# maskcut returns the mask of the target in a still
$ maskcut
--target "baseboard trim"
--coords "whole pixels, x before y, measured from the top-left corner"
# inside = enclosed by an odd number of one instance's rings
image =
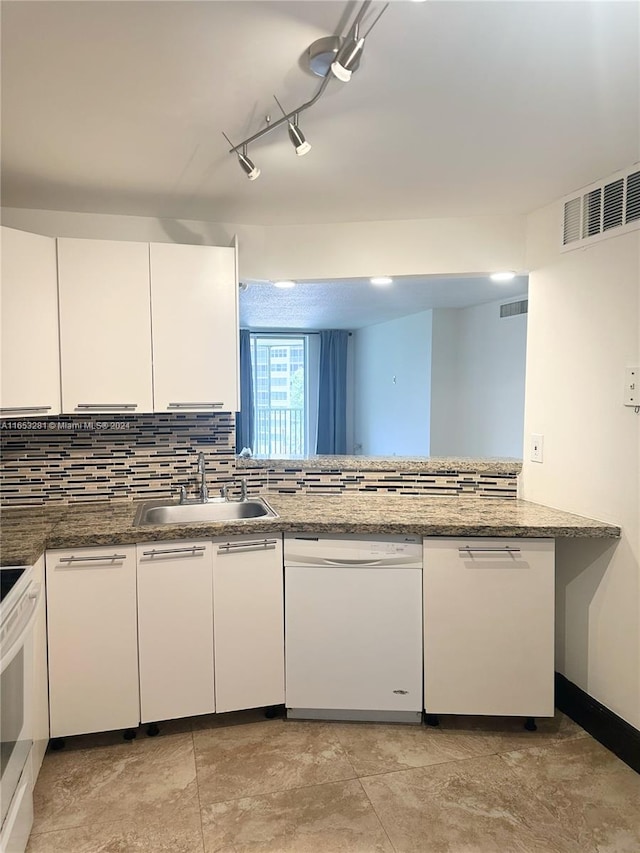
[[[581,726],[597,740],[615,754],[635,771],[640,773],[640,731],[631,725],[570,681],[565,676],[555,672],[555,704],[560,710]]]

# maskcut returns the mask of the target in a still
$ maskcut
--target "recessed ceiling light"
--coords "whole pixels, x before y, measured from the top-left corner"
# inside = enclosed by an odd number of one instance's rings
[[[375,277],[370,278],[371,284],[383,286],[381,285],[388,285],[392,283],[393,279],[389,277],[385,276],[381,276]]]
[[[280,288],[291,288],[295,287],[295,282],[290,280],[283,280],[279,281],[272,282],[274,286]]]
[[[495,282],[506,282],[510,281],[514,279],[516,274],[512,271],[505,271],[501,272],[497,272],[490,275],[491,280]]]

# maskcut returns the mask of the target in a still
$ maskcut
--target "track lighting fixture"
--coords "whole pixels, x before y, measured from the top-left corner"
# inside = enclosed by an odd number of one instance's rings
[[[364,46],[365,40],[389,4],[385,5],[375,19],[365,35],[360,36],[360,25],[363,18],[371,1],[363,3],[363,4],[346,39],[330,67],[332,72],[336,78],[343,82],[348,82],[351,78],[353,72],[359,63]]]
[[[298,156],[303,156],[311,150],[311,144],[307,142],[304,135],[298,125],[298,113],[294,113],[293,118],[288,118],[288,134]],[[287,115],[278,98],[274,95],[275,100],[286,119]]]
[[[283,117],[273,123],[268,116],[265,127],[235,146],[223,131],[223,135],[231,145],[230,152],[236,154],[241,167],[249,179],[253,181],[260,175],[260,171],[248,156],[247,151],[248,145],[286,122],[288,126],[288,134],[298,156],[302,156],[309,152],[311,148],[299,126],[299,114],[314,105],[322,95],[333,76],[346,83],[358,68],[365,40],[390,3],[385,4],[365,34],[360,34],[361,25],[372,0],[364,0],[345,38],[337,36],[322,38],[313,43],[307,51],[310,69],[323,79],[317,92],[312,98],[287,114],[274,94],[275,99],[283,113]]]
[[[256,180],[260,175],[261,171],[247,155],[247,146],[244,145],[241,153],[238,154],[239,163],[250,181]]]
[[[233,147],[233,144],[227,135],[223,131],[222,134],[232,147],[232,151],[237,155],[239,163],[241,167],[250,181],[256,180],[260,175],[261,171],[247,155],[247,142],[241,143],[241,151],[237,151],[240,146]]]

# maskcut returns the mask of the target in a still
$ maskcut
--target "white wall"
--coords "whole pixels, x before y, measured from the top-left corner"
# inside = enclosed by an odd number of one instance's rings
[[[324,279],[378,275],[479,273],[501,269],[524,270],[525,217],[514,216],[346,223],[306,226],[253,226],[223,223],[84,213],[2,208],[3,225],[48,235],[87,238],[229,245],[234,235],[238,234],[240,277],[260,279]]]
[[[525,449],[531,433],[544,434],[544,463],[528,462],[526,449],[520,494],[526,499],[618,524],[623,528],[621,541],[559,540],[557,548],[557,668],[566,677],[630,723],[640,729],[640,417],[622,404],[624,367],[639,362],[640,310],[640,233],[625,234],[567,253],[559,253],[559,205],[551,205],[530,216],[528,225],[529,315],[525,417]]]
[[[450,448],[458,446],[459,416],[457,387],[458,379],[458,332],[459,310],[451,308],[447,309],[433,309],[432,330],[431,388],[431,423],[430,434],[431,456],[441,456],[456,455]]]
[[[456,455],[483,457],[501,456],[522,458],[523,436],[527,315],[500,318],[500,307],[504,300],[459,309],[458,327],[458,428]]]
[[[524,271],[525,218],[518,216],[492,216],[471,218],[357,222],[306,226],[272,226],[265,229],[265,254],[263,260],[263,277],[303,279],[416,274],[479,273],[501,269]]]
[[[361,455],[384,455],[429,456],[431,348],[431,329],[432,311],[427,311],[410,316],[362,328],[353,332],[354,368],[354,441]]]

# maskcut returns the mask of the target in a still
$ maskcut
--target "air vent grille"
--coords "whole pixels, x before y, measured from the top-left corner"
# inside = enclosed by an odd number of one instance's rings
[[[528,312],[528,299],[525,299],[509,303],[502,304],[500,307],[500,317],[502,318],[515,316],[525,314]]]
[[[632,230],[640,227],[640,171],[636,170],[619,173],[604,181],[586,188],[579,194],[564,200],[562,246],[566,248],[574,248],[584,243],[607,236],[616,229]]]
[[[640,220],[640,171],[637,171],[628,176],[627,181],[626,208],[626,221],[629,222]]]
[[[611,183],[605,185],[604,190],[603,215],[603,230],[605,231],[623,224],[623,209],[624,179],[619,179]]]

